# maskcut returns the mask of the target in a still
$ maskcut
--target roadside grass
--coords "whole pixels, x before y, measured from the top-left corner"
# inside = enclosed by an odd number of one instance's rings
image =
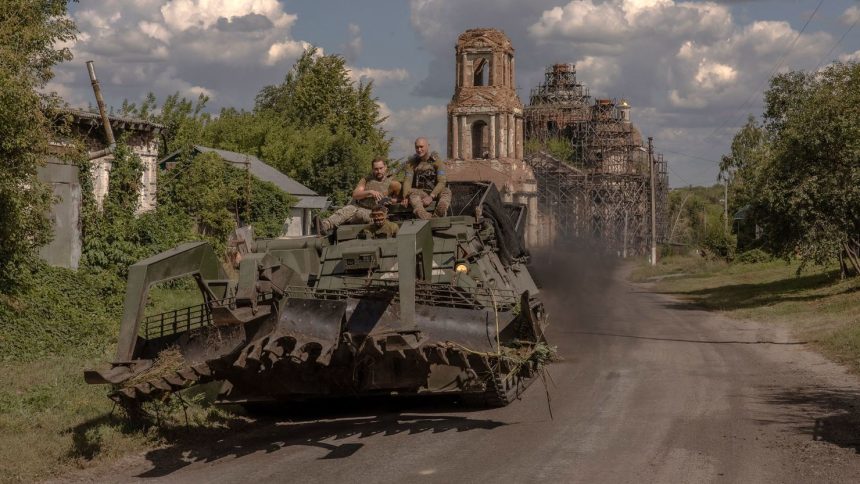
[[[123,421],[119,412],[111,414],[112,403],[107,397],[107,387],[86,385],[81,375],[85,368],[96,363],[73,358],[53,358],[39,361],[22,363],[8,362],[0,363],[0,458],[0,480],[29,482],[54,475],[61,470],[82,467],[86,464],[120,456],[157,444],[154,438],[145,432],[130,428]]]
[[[121,313],[122,286],[105,276],[49,268],[39,276],[31,291],[18,297],[22,303],[17,304],[9,298],[0,301],[0,341],[4,350],[0,360],[0,482],[33,482],[160,446],[174,438],[193,439],[196,432],[223,426],[238,417],[208,404],[211,399],[194,393],[185,396],[186,401],[195,402],[187,408],[188,422],[186,426],[184,409],[175,403],[157,405],[160,418],[158,425],[145,428],[133,425],[108,397],[110,387],[106,385],[89,385],[84,382],[83,370],[100,367],[112,359]],[[202,300],[196,287],[178,284],[173,287],[153,287],[146,313],[151,314],[198,304]]]
[[[187,281],[184,279],[179,280],[179,284],[164,283],[155,285],[150,289],[149,294],[148,303],[145,312],[145,316],[160,314],[168,311],[185,308],[202,304],[205,302],[199,289],[189,276]]]
[[[721,312],[735,319],[749,319],[766,323],[776,322],[788,325],[797,337],[809,342],[822,353],[860,373],[860,278],[841,280],[837,267],[807,267],[801,274],[797,273],[799,262],[779,260],[747,264],[710,261],[694,256],[674,256],[665,258],[655,267],[643,264],[634,270],[631,279],[638,282],[649,282],[655,291],[675,295],[702,309]]]

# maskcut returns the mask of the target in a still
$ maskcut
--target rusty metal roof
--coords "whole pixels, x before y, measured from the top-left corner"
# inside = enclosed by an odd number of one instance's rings
[[[164,125],[146,120],[136,118],[113,115],[108,115],[111,125],[115,128],[145,131],[160,130],[164,128]],[[68,108],[61,111],[72,115],[77,122],[86,121],[94,125],[101,124],[102,120],[98,112],[92,112],[80,109]]]

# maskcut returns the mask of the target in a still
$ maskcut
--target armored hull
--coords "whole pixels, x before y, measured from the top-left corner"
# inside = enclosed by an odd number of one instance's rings
[[[525,265],[529,256],[522,245],[523,206],[504,205],[492,183],[455,183],[451,216],[426,220],[401,220],[397,238],[361,239],[361,226],[342,226],[329,237],[248,240],[235,279],[226,278],[212,249],[205,243],[189,243],[131,266],[117,354],[109,369],[85,372],[88,383],[115,385],[111,397],[132,411],[147,400],[165,398],[194,384],[222,381],[221,399],[238,403],[381,394],[455,393],[490,406],[506,405],[522,391],[550,354],[542,332],[547,319],[535,285]],[[192,275],[206,300],[202,305],[143,318],[148,289],[155,282]]]

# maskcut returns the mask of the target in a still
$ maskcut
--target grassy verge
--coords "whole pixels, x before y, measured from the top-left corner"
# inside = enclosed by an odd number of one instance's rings
[[[124,289],[123,282],[108,274],[52,268],[43,268],[33,274],[29,287],[21,294],[0,297],[0,454],[0,482],[31,482],[159,446],[170,438],[190,438],[202,429],[220,426],[230,419],[221,410],[205,405],[192,405],[188,414],[188,426],[181,406],[165,405],[158,409],[162,418],[159,426],[145,429],[131,425],[107,397],[110,387],[87,385],[82,378],[84,369],[99,367],[112,358],[119,327]],[[199,303],[201,299],[197,289],[187,283],[153,289],[146,313],[151,314]],[[185,400],[201,400],[190,394]]]
[[[82,371],[100,363],[72,358],[54,358],[42,361],[23,363],[0,362],[0,469],[0,482],[30,482],[110,461],[129,454],[156,448],[176,439],[192,439],[200,430],[222,427],[235,418],[220,408],[198,404],[189,406],[187,425],[184,411],[176,404],[160,404],[158,425],[144,428],[131,423],[107,397],[109,387],[84,384]],[[186,400],[202,400],[192,395],[185,395]]]
[[[828,356],[860,373],[860,279],[841,280],[835,267],[812,267],[797,275],[798,262],[775,261],[747,264],[708,261],[697,257],[666,257],[655,267],[645,265],[635,268],[632,279],[639,282],[650,282],[656,291],[676,295],[707,310],[719,311],[733,318],[754,320],[767,323],[776,322],[788,325],[798,337],[810,342]]]

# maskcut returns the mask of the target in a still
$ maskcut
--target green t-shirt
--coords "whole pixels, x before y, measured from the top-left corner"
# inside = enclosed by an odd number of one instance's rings
[[[387,219],[381,227],[374,224],[370,224],[366,226],[361,230],[360,235],[367,239],[388,238],[395,238],[400,227],[395,223]]]

